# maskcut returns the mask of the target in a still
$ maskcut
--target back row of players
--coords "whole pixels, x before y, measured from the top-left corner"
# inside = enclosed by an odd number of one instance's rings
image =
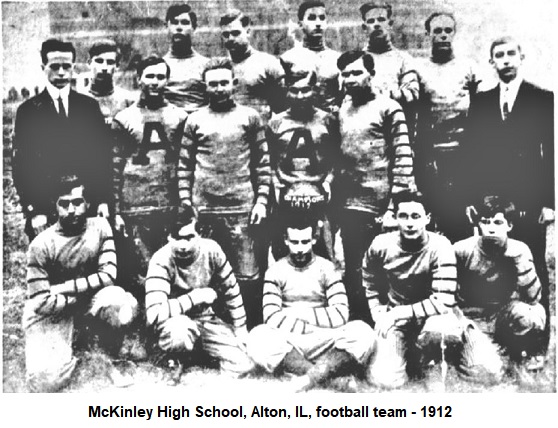
[[[431,15],[424,24],[432,40],[432,57],[420,66],[391,45],[392,7],[366,4],[360,8],[369,40],[367,49],[338,53],[324,46],[326,11],[322,2],[304,2],[298,10],[304,41],[278,59],[249,46],[250,19],[237,10],[226,13],[218,22],[230,59],[208,60],[191,48],[197,17],[187,4],[171,6],[166,17],[172,48],[164,58],[149,56],[137,69],[142,94],[136,103],[124,89],[114,87],[112,77],[119,60],[117,46],[109,40],[94,44],[90,51],[93,78],[89,92],[100,104],[69,89],[76,52],[71,44],[52,39],[44,42],[41,53],[48,88],[18,108],[14,137],[14,181],[27,219],[26,230],[30,238],[53,223],[30,245],[28,273],[29,298],[24,315],[27,367],[32,389],[57,387],[68,379],[75,365],[70,335],[79,309],[116,327],[131,323],[139,301],[145,297],[146,316],[160,349],[185,354],[202,335],[204,350],[234,371],[246,371],[253,360],[271,371],[290,362],[307,372],[306,387],[330,373],[328,366],[355,360],[370,367],[370,381],[385,386],[397,386],[406,380],[408,350],[451,325],[444,335],[460,345],[460,371],[472,378],[477,371],[500,375],[499,357],[479,328],[512,345],[515,359],[529,356],[535,365],[546,321],[537,271],[544,281],[544,235],[539,224],[553,221],[553,95],[522,80],[520,69],[523,58],[519,44],[510,37],[495,40],[489,56],[501,83],[492,91],[476,94],[478,82],[470,68],[453,54],[454,18],[446,13]],[[479,226],[481,236],[456,243],[461,304],[478,323],[473,323],[456,308],[455,254],[447,238],[427,232],[430,206],[438,229],[454,242],[469,235],[467,219]],[[345,265],[344,286],[331,263],[313,252],[337,263],[333,236],[340,229]],[[87,210],[109,219],[117,232],[118,278],[110,229],[99,220],[85,220]],[[288,255],[268,269],[263,291],[261,274],[266,268],[269,240],[276,260]],[[528,246],[506,236],[512,229],[536,251],[537,270]],[[247,340],[245,307],[250,328],[264,321],[271,331],[258,326]],[[45,342],[57,357],[44,359]],[[377,236],[395,226],[400,231]],[[425,193],[425,200],[416,194],[417,187]]]

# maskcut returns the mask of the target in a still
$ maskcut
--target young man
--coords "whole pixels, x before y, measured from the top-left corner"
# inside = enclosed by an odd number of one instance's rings
[[[56,214],[53,209],[56,198],[55,186],[60,177],[69,174],[79,174],[86,181],[90,194],[90,201],[92,212],[108,216],[107,204],[110,200],[111,152],[111,142],[98,103],[89,97],[78,93],[70,88],[75,60],[75,47],[70,43],[55,39],[49,39],[43,43],[41,49],[42,67],[47,81],[45,90],[38,95],[26,101],[19,107],[16,115],[13,140],[13,179],[26,220],[25,231],[30,241],[49,225],[56,221]]]
[[[457,182],[463,142],[463,135],[470,98],[475,95],[479,83],[470,61],[454,54],[453,43],[457,28],[455,19],[452,14],[435,12],[425,22],[426,34],[431,42],[431,56],[418,61],[417,67],[420,77],[422,93],[418,108],[417,134],[415,148],[416,159],[415,166],[418,185],[421,190],[430,201],[438,230],[445,234],[452,242],[467,236],[467,222],[463,197],[460,193]]]
[[[25,352],[27,377],[30,390],[36,392],[47,392],[59,390],[69,381],[77,362],[72,350],[74,329],[85,321],[103,326],[101,341],[113,341],[112,351],[118,354],[122,329],[130,325],[137,312],[137,302],[131,295],[115,284],[117,270],[113,239],[110,226],[105,218],[86,218],[88,204],[84,186],[76,177],[64,177],[57,187],[58,198],[56,204],[58,221],[35,238],[30,245],[28,252],[27,281],[27,296],[23,316],[23,326],[25,333]]]
[[[113,79],[116,70],[119,64],[120,56],[120,52],[115,42],[111,40],[101,40],[94,43],[89,50],[89,65],[91,69],[92,79],[90,86],[86,90],[85,94],[89,95],[98,101],[106,123],[110,126],[115,115],[119,112],[132,104],[137,97],[132,92],[120,87],[115,86]]]
[[[493,41],[490,50],[490,62],[497,73],[500,82],[496,87],[486,92],[480,92],[472,100],[468,115],[462,164],[461,178],[464,197],[468,210],[486,195],[498,195],[513,203],[519,214],[510,236],[527,244],[533,254],[538,275],[543,285],[542,304],[548,310],[549,286],[545,255],[547,245],[545,241],[547,225],[554,221],[554,109],[553,94],[524,80],[522,70],[524,54],[518,42],[510,37],[504,37]]]
[[[280,82],[283,72],[281,65],[278,59],[272,55],[254,49],[250,44],[251,23],[250,18],[238,10],[228,10],[220,19],[221,36],[228,52],[233,65],[233,70],[238,82],[235,98],[239,103],[256,109],[265,123],[271,117],[271,113],[283,110],[284,98]]]
[[[300,4],[298,11],[298,21],[303,34],[302,44],[294,47],[280,56],[281,60],[296,67],[312,65],[316,70],[317,75],[316,96],[315,106],[326,111],[336,110],[339,94],[338,70],[336,64],[340,52],[335,51],[326,46],[324,42],[324,36],[328,25],[325,5],[322,1],[310,0]]]
[[[261,291],[260,272],[254,248],[254,226],[259,225],[266,216],[270,188],[271,174],[268,149],[260,116],[254,109],[236,104],[233,98],[236,80],[230,60],[216,59],[208,64],[203,73],[203,78],[206,85],[209,105],[201,108],[189,116],[186,123],[184,139],[180,154],[180,166],[178,172],[181,205],[192,205],[199,213],[200,226],[220,244],[231,263],[241,288],[248,315],[248,326],[258,324]]]
[[[393,22],[391,5],[385,4],[366,3],[359,7],[363,22],[362,28],[369,40],[365,50],[373,55],[375,65],[376,75],[372,84],[374,92],[378,94],[384,94],[399,102],[408,111],[419,98],[419,83],[414,60],[409,54],[394,47],[392,41],[392,30]]]
[[[541,302],[541,285],[536,272],[531,252],[525,243],[507,237],[513,226],[513,219],[516,213],[514,205],[496,196],[487,196],[478,210],[477,225],[481,236],[473,236],[454,244],[457,259],[458,289],[459,303],[464,313],[478,325],[480,334],[487,334],[508,351],[512,359],[518,361],[523,360],[527,362],[526,368],[536,369],[541,368],[545,359],[540,355],[541,341],[546,322],[546,314]],[[482,348],[475,352],[485,352]]]
[[[372,383],[385,388],[401,387],[408,380],[408,371],[413,372],[412,367],[420,373],[423,363],[440,356],[442,334],[444,342],[460,349],[470,347],[470,336],[465,334],[467,323],[456,308],[455,294],[456,290],[456,267],[455,256],[450,242],[445,237],[425,230],[431,219],[419,194],[404,191],[394,198],[396,221],[400,230],[377,236],[366,253],[362,268],[363,282],[377,338],[377,348],[369,368],[369,379]],[[500,375],[501,363],[494,358],[481,361],[473,355],[458,355],[458,368],[463,372],[471,373],[480,366],[495,377]]]
[[[263,311],[265,323],[253,329],[250,333],[248,343],[248,352],[255,362],[271,373],[283,370],[303,376],[297,380],[297,387],[302,390],[311,388],[339,374],[341,369],[356,368],[357,364],[366,364],[373,345],[373,333],[371,328],[362,321],[348,321],[349,311],[344,285],[333,263],[314,254],[312,248],[314,243],[314,223],[303,217],[292,219],[286,230],[285,241],[290,254],[271,266],[266,273],[264,286]]]
[[[140,79],[141,95],[139,101],[116,115],[112,125],[115,138],[114,161],[114,170],[115,228],[121,230],[125,229],[133,244],[127,256],[131,258],[127,280],[134,282],[135,293],[139,291],[137,284],[145,275],[148,263],[153,253],[163,245],[179,204],[177,173],[179,152],[187,113],[165,100],[164,93],[170,70],[162,58],[151,56],[141,62],[137,72]]]
[[[222,370],[233,373],[242,374],[252,369],[253,365],[243,349],[247,334],[246,317],[242,299],[234,273],[221,248],[215,241],[199,237],[195,213],[192,207],[187,206],[182,209],[177,221],[168,237],[168,243],[156,252],[150,262],[146,282],[146,313],[147,323],[152,329],[158,348],[171,357],[177,357],[179,365],[195,349],[218,361]],[[224,308],[224,319],[216,314],[218,303]]]
[[[409,141],[404,113],[397,102],[385,96],[375,94],[371,89],[375,76],[374,58],[369,53],[361,51],[350,51],[342,54],[338,61],[343,91],[347,95],[339,111],[339,116],[341,139],[341,154],[333,192],[339,208],[338,223],[340,227],[345,259],[345,282],[347,286],[351,315],[360,319],[370,320],[361,285],[360,272],[362,257],[373,238],[385,228],[393,227],[393,213],[391,203],[391,197],[401,191],[415,188],[413,172],[413,154]]]
[[[175,4],[168,8],[165,20],[171,41],[170,50],[163,58],[170,68],[171,72],[165,92],[166,99],[177,106],[183,108],[189,113],[196,110],[205,103],[203,83],[201,77],[202,72],[209,59],[195,51],[192,46],[192,39],[197,27],[197,15],[188,4]]]
[[[306,211],[322,221],[319,254],[333,261],[333,241],[327,213],[327,205],[330,201],[334,161],[339,145],[339,132],[337,120],[331,115],[315,107],[315,98],[317,78],[315,69],[297,69],[295,64],[285,69],[285,82],[287,90],[287,100],[288,110],[273,116],[268,124],[267,137],[270,149],[273,172],[273,182],[278,204],[276,216],[276,237],[273,247],[275,258],[281,258],[287,255],[287,249],[284,245],[284,224],[287,216],[294,211]]]

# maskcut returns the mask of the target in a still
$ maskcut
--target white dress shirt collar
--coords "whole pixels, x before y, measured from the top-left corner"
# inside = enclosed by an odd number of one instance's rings
[[[513,108],[520,86],[523,80],[520,76],[518,76],[508,83],[500,82],[500,105],[502,112],[505,101],[508,103],[508,111],[511,112]]]
[[[58,98],[61,97],[65,109],[67,115],[69,111],[69,101],[70,85],[66,85],[64,88],[60,89],[56,88],[49,82],[46,83],[46,89],[53,100],[56,109],[58,112]]]

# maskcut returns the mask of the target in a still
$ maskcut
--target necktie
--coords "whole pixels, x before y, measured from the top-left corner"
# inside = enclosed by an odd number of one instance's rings
[[[508,102],[509,94],[509,89],[507,86],[504,93],[504,101],[502,110],[503,120],[505,121],[508,117],[510,112],[509,111],[509,106]]]
[[[58,99],[58,112],[61,117],[66,118],[67,116],[64,106],[61,96]]]

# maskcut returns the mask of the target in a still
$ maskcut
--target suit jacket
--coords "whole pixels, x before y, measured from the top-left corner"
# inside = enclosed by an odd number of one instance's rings
[[[530,83],[522,81],[513,108],[505,122],[502,118],[500,107],[500,85],[486,92],[479,93],[471,99],[465,138],[462,180],[464,194],[467,203],[474,203],[485,194],[502,195],[515,203],[518,209],[528,211],[554,206],[554,142],[553,127],[554,115],[553,94]]]
[[[94,206],[101,201],[109,202],[112,171],[111,160],[111,140],[97,101],[92,98],[71,90],[69,94],[67,119],[60,117],[46,88],[42,93],[24,102],[18,108],[15,121],[13,145],[13,175],[14,183],[20,198],[20,202],[25,212],[28,205],[33,205],[35,214],[50,214],[54,209],[53,202],[57,195],[56,183],[60,176],[67,174],[78,174],[84,179],[89,195],[88,200]]]

